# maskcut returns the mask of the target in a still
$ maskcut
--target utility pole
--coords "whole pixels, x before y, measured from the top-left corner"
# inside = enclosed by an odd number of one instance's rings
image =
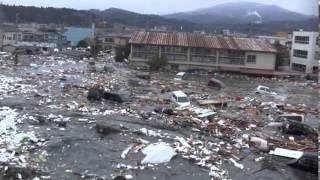
[[[96,49],[96,38],[95,27],[95,23],[92,23],[91,41],[93,42],[92,47],[91,51],[92,49],[92,54],[95,61],[96,61],[97,54]]]
[[[17,46],[18,38],[18,29],[19,17],[19,13],[16,13],[15,23],[16,27],[15,36],[15,43]]]
[[[15,37],[15,41],[16,49],[14,59],[14,64],[17,65],[18,65],[19,61],[18,56],[17,46],[18,42],[18,27],[19,17],[19,13],[16,13],[16,23],[15,21],[16,26],[16,30],[14,35]]]

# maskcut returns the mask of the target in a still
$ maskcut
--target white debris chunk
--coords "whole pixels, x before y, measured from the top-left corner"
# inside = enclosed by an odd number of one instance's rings
[[[285,157],[289,158],[298,159],[302,157],[303,153],[302,151],[297,151],[291,150],[280,148],[275,148],[275,150],[269,152],[269,154]]]
[[[121,157],[123,159],[125,159],[130,150],[134,147],[134,144],[131,145],[122,152]]]
[[[133,179],[133,176],[131,175],[125,175],[125,178],[128,179]]]
[[[147,128],[142,128],[138,131],[141,133],[147,136],[159,137],[163,137],[165,136],[161,135],[161,133],[157,133],[156,131],[145,129]]]
[[[147,163],[156,164],[165,163],[170,161],[176,154],[176,153],[172,147],[166,143],[161,142],[159,143],[151,144],[144,148],[142,151],[146,156],[145,157],[141,162],[143,164],[149,164]]]
[[[241,164],[236,162],[234,159],[230,158],[229,160],[234,164],[234,166],[240,169],[243,169],[245,167]]]
[[[176,138],[184,147],[191,148],[190,143],[189,145],[185,139],[181,137],[178,137]]]

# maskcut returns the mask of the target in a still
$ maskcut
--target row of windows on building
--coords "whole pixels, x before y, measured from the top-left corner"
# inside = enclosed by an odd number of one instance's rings
[[[17,34],[17,36],[15,33],[14,35],[10,35],[10,36],[3,35],[2,38],[4,40],[10,40],[8,41],[15,40],[22,40],[22,35],[21,34]]]
[[[224,53],[224,56],[219,56],[218,60],[220,64],[225,64],[244,65],[245,63],[245,57],[244,53],[239,56],[236,55],[239,53],[232,53],[228,55]],[[190,61],[192,62],[209,63],[216,63],[216,56],[200,55],[191,55],[190,57]],[[159,56],[158,52],[139,52],[134,51],[132,55],[133,57],[138,58],[147,59],[151,59],[154,57]],[[187,55],[179,54],[166,53],[162,53],[163,56],[170,61],[186,61],[187,59]],[[247,58],[247,64],[256,64],[256,55],[248,55]]]
[[[292,70],[303,72],[305,72],[307,68],[307,66],[302,64],[292,63]],[[312,66],[312,70],[313,72],[317,72],[319,68],[318,66],[314,66],[313,68]]]
[[[295,43],[302,44],[309,44],[309,36],[295,36]]]
[[[293,56],[295,57],[307,59],[308,57],[308,51],[303,50],[299,50],[295,49],[293,51]]]
[[[186,47],[164,46],[166,47],[164,47],[160,50],[165,53],[171,53],[184,54],[188,53],[188,48]],[[141,51],[148,52],[150,51],[155,52],[159,52],[160,47],[159,46],[149,45],[134,45],[134,50],[137,51]],[[214,55],[216,54],[216,50],[215,49],[203,48],[190,48],[190,53],[193,54],[203,54]]]
[[[4,35],[2,36],[3,40],[7,40],[12,41],[10,40],[27,41],[35,41],[39,42],[54,41],[61,39],[64,40],[65,38],[57,36],[50,36],[47,34],[41,34],[37,35],[33,34],[23,34],[25,35],[19,34],[13,34],[11,35]]]

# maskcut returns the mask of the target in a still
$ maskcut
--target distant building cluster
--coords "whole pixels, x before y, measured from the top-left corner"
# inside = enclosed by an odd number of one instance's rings
[[[319,42],[319,32],[296,31],[292,32],[279,32],[273,36],[259,35],[261,36],[252,36],[235,32],[225,28],[218,33],[216,31],[209,33],[203,31],[195,31],[192,33],[171,31],[165,26],[160,26],[149,29],[143,29],[135,27],[129,27],[119,24],[113,24],[105,27],[102,27],[93,25],[91,36],[87,39],[89,44],[99,48],[99,50],[111,52],[120,52],[124,54],[130,54],[129,59],[132,66],[148,66],[148,61],[156,57],[164,58],[168,60],[168,64],[167,68],[174,70],[201,69],[231,71],[246,73],[261,74],[272,74],[277,71],[288,71],[306,73],[317,73],[318,69],[320,57]],[[36,49],[61,49],[65,47],[70,46],[65,35],[63,35],[64,27],[59,25],[53,25],[35,24],[12,24],[15,26],[6,26],[0,25],[0,47],[2,51],[14,52],[17,48]]]
[[[131,47],[131,51],[130,60],[134,66],[146,66],[149,60],[156,56],[166,58],[169,64],[168,68],[175,70],[182,70],[198,68],[212,70],[217,70],[234,71],[246,73],[261,74],[274,74],[275,71],[284,70],[288,72],[305,73],[309,74],[319,72],[320,55],[319,44],[319,32],[308,32],[301,30],[290,33],[286,32],[279,32],[274,36],[257,36],[250,38],[243,34],[232,33],[230,30],[223,30],[221,35],[209,35],[204,32],[186,33],[178,32],[140,31],[133,34],[130,41]]]
[[[68,44],[67,39],[63,34],[63,33],[56,29],[50,28],[50,26],[46,27],[42,25],[43,26],[36,25],[20,25],[17,27],[12,27],[10,26],[1,28],[0,33],[0,45],[3,51],[13,51],[18,48],[27,48],[31,49],[42,48],[49,49],[60,48],[64,47]]]

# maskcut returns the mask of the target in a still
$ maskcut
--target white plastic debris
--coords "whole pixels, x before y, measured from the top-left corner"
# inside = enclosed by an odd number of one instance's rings
[[[285,157],[289,158],[298,159],[302,157],[303,153],[302,151],[297,151],[291,150],[280,148],[275,148],[275,150],[269,152],[269,154]]]
[[[257,137],[252,137],[247,134],[245,134],[242,136],[245,141],[247,141],[255,143],[255,147],[261,150],[265,151],[269,150],[269,146],[267,141],[261,138]]]
[[[131,145],[122,152],[121,157],[123,159],[125,159],[130,150],[134,147],[134,144]]]
[[[159,143],[151,144],[144,148],[142,151],[146,156],[145,157],[141,162],[143,164],[149,164],[147,163],[156,164],[165,163],[170,161],[176,154],[176,153],[172,147],[166,143],[162,142]]]
[[[234,164],[234,166],[242,170],[244,167],[242,164],[236,162],[234,159],[230,158],[229,160]]]
[[[165,137],[162,135],[160,135],[162,134],[155,131],[146,129],[147,128],[140,128],[142,129],[138,130],[139,132],[147,136],[160,137]]]
[[[217,113],[209,109],[199,108],[192,108],[192,111],[197,114],[199,118],[203,118],[217,114]]]
[[[227,180],[228,178],[226,176],[226,171],[220,169],[216,166],[214,165],[213,164],[210,168],[209,176],[215,179],[223,179]]]
[[[283,123],[281,122],[272,122],[267,125],[270,127],[275,128],[279,128],[283,126]]]
[[[128,179],[133,179],[133,176],[131,175],[125,175],[125,178]]]
[[[184,147],[191,148],[190,143],[189,145],[185,139],[181,137],[178,137],[176,138]]]
[[[266,158],[264,157],[257,157],[259,158],[255,158],[255,162],[260,162],[262,160]]]

